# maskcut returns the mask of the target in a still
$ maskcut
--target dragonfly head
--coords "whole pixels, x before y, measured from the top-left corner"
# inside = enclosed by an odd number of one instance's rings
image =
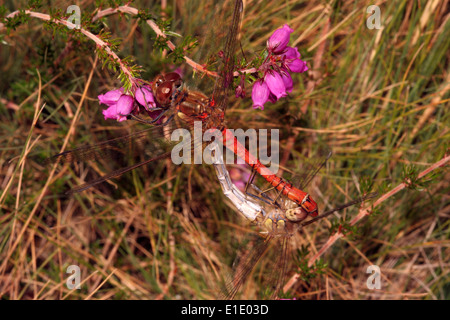
[[[301,206],[296,202],[291,200],[285,200],[284,204],[285,214],[286,219],[290,221],[291,222],[299,222],[303,220],[308,216],[308,212]]]
[[[152,90],[155,97],[158,103],[163,106],[168,106],[171,102],[174,92],[182,86],[182,82],[181,77],[178,73],[173,72],[165,74],[159,75],[152,81]]]
[[[285,213],[286,218],[290,221],[293,222],[299,222],[305,219],[308,215],[308,214],[302,207],[298,206],[296,207],[291,209],[287,209]]]

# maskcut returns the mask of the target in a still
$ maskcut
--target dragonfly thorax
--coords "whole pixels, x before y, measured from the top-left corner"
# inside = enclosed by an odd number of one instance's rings
[[[183,119],[194,118],[198,118],[202,121],[202,117],[206,114],[211,103],[211,99],[199,91],[189,90],[184,84],[179,73],[171,72],[173,73],[162,74],[157,76],[152,83],[152,90],[155,98],[160,107],[164,109],[171,108],[178,110],[179,117]]]
[[[282,236],[286,235],[287,231],[286,226],[286,221],[284,217],[283,213],[281,209],[275,207],[271,207],[271,208],[267,215],[262,219],[262,223],[259,224],[262,230],[262,234],[274,236]]]
[[[173,103],[178,109],[181,117],[185,116],[194,117],[198,117],[201,121],[202,116],[206,114],[208,109],[209,101],[210,100],[207,96],[202,93],[198,91],[191,91],[184,88],[174,96]]]

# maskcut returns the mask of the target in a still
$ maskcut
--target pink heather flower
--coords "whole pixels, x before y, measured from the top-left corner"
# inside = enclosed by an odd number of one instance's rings
[[[156,107],[156,104],[151,89],[147,86],[143,86],[141,87],[136,89],[135,93],[135,97],[138,103],[145,107],[147,111],[148,110],[152,110],[151,109]]]
[[[308,70],[308,68],[306,64],[303,60],[297,59],[295,59],[290,62],[287,59],[286,65],[289,69],[291,72],[302,73]]]
[[[283,56],[287,59],[296,59],[301,57],[301,55],[296,47],[291,47],[287,46],[285,52],[281,55]]]
[[[274,31],[267,41],[267,55],[261,65],[257,67],[258,77],[253,86],[252,92],[253,108],[259,108],[263,110],[266,101],[275,102],[282,98],[287,96],[288,92],[292,92],[293,86],[292,72],[301,73],[308,70],[306,63],[300,59],[301,55],[297,48],[288,46],[290,35],[294,30],[286,24],[284,26]],[[236,90],[236,97],[243,97],[244,85],[240,85]],[[263,74],[263,78],[259,77]]]
[[[267,101],[269,97],[270,92],[266,82],[262,81],[256,81],[253,86],[252,91],[253,108],[255,109],[259,108],[264,111],[264,105]]]
[[[235,91],[235,94],[236,98],[242,97],[240,98],[245,98],[246,93],[245,90],[245,76],[241,76],[240,83],[237,87]]]
[[[110,107],[102,111],[102,112],[104,116],[105,120],[110,119],[117,119],[116,105],[111,105]]]
[[[235,90],[235,94],[236,98],[245,98],[245,89],[240,85],[238,85]]]
[[[275,95],[277,99],[287,96],[286,89],[282,78],[278,72],[272,71],[268,71],[265,76],[264,79],[271,93]]]
[[[274,32],[270,37],[267,42],[267,46],[270,52],[277,53],[281,53],[286,47],[289,42],[290,38],[290,35],[294,30],[290,28],[286,23],[283,27],[276,30]]]
[[[98,97],[100,104],[104,104],[109,106],[116,103],[123,94],[124,91],[123,88],[118,89],[109,91],[106,93],[98,96]]]
[[[278,98],[277,100],[277,97],[272,93],[269,94],[269,98],[268,100],[273,103],[277,102]]]
[[[287,92],[292,92],[293,88],[293,81],[291,75],[286,71],[281,73],[281,77],[285,86]]]
[[[300,53],[299,53],[297,48],[287,47],[286,52],[282,54],[285,59],[285,64],[288,69],[292,72],[300,73],[304,72],[308,70],[308,68],[303,60],[300,59]]]
[[[105,118],[105,120],[108,119],[114,119],[120,122],[126,120],[128,115],[133,111],[134,105],[134,99],[130,96],[126,95],[122,95],[115,104],[111,104],[106,110],[103,110],[103,114]]]
[[[133,110],[134,105],[134,101],[132,97],[127,95],[122,95],[118,101],[116,106],[117,108],[117,113],[121,115],[126,115],[130,114]]]

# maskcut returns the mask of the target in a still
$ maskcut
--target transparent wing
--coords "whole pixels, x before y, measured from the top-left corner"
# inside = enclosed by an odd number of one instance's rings
[[[229,300],[234,299],[236,295],[242,286],[247,280],[255,266],[267,250],[271,241],[272,237],[268,237],[264,239],[258,236],[254,236],[247,247],[242,249],[238,254],[236,261],[234,262],[232,275],[227,280],[225,286],[222,291],[220,298]]]
[[[228,95],[233,82],[233,74],[235,66],[235,53],[238,41],[237,41],[243,10],[243,4],[241,0],[236,0],[233,12],[232,20],[223,51],[223,66],[220,79],[216,83],[214,90],[213,96],[217,103],[217,107],[221,110],[225,112],[228,105]]]
[[[263,297],[273,300],[279,298],[279,295],[282,291],[288,270],[288,267],[291,261],[290,238],[284,236],[277,239],[276,243],[276,247],[271,249],[277,251],[277,256],[271,259],[271,266],[269,263],[269,270],[265,273],[268,273],[267,277],[264,283],[265,291]]]
[[[84,162],[92,160],[112,159],[113,160],[121,159],[126,155],[144,151],[152,154],[157,153],[162,153],[175,143],[170,141],[170,134],[177,129],[191,129],[189,123],[184,122],[179,119],[174,119],[163,126],[151,126],[143,130],[137,132],[101,142],[91,145],[85,145],[61,153],[53,156],[45,160],[46,163],[51,162]]]
[[[84,145],[71,150],[69,150],[53,156],[46,160],[46,162],[59,162],[63,163],[74,162],[84,162],[93,160],[110,159],[117,159],[134,150],[141,149],[144,143],[152,137],[155,139],[159,139],[164,138],[161,132],[160,128],[149,128],[138,132],[101,142],[94,145]]]
[[[220,76],[223,72],[224,67],[222,58],[218,56],[220,50],[234,49],[226,44],[232,43],[231,34],[232,26],[238,27],[240,23],[235,23],[235,8],[238,3],[242,9],[242,0],[192,0],[176,2],[176,7],[180,12],[182,19],[174,18],[174,30],[178,33],[184,36],[194,36],[198,41],[198,46],[187,55],[195,62]],[[222,78],[208,76],[195,70],[190,66],[185,63],[180,66],[184,69],[184,73],[183,77],[190,87],[201,90],[206,96],[211,96],[222,84]],[[177,46],[183,46],[181,42],[174,38],[173,40]]]
[[[294,175],[291,181],[292,184],[301,190],[305,190],[306,188],[322,168],[324,168],[327,162],[332,156],[332,152],[328,149],[321,149],[315,157],[311,158],[307,159],[307,158],[303,159],[302,163],[302,167],[299,174]]]
[[[69,195],[81,192],[96,185],[105,181],[113,178],[118,177],[125,173],[140,167],[154,161],[156,161],[170,156],[172,154],[169,152],[158,156],[130,166],[113,171],[107,174],[89,182],[78,186],[65,193]]]
[[[249,278],[256,266],[260,263],[261,269],[258,273],[261,285],[261,290],[258,295],[265,299],[277,299],[283,287],[291,257],[290,242],[290,237],[276,237],[269,236],[265,238],[254,239],[244,248],[240,252],[234,264],[232,277],[231,275],[226,284],[221,298],[228,299],[234,299],[236,295]]]
[[[170,156],[173,147],[178,143],[180,148],[191,146],[187,149],[193,152],[197,146],[202,144],[201,137],[197,138],[192,133],[193,130],[191,121],[180,121],[180,119],[175,119],[164,126],[155,126],[135,133],[109,140],[93,145],[86,145],[56,155],[46,160],[46,162],[56,162],[67,163],[93,161],[105,160],[110,159],[119,162],[130,157],[134,158],[135,153],[144,151],[149,154],[149,158],[141,162],[120,168],[93,180],[72,189],[66,194],[71,194],[81,192],[93,186],[155,161],[161,160]],[[171,141],[172,133],[178,129],[183,129],[185,133],[194,138]]]

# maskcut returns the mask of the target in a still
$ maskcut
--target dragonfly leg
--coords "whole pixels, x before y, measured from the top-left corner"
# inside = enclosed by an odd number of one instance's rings
[[[270,187],[270,188],[263,190],[265,191],[260,190],[260,194],[265,194],[272,190],[276,190],[276,189],[282,182],[281,180],[278,184],[278,185]],[[271,205],[272,204],[275,204],[278,199],[284,190],[285,188],[285,184],[282,189],[279,191],[277,195],[274,199],[270,198],[272,201]]]
[[[135,120],[141,123],[148,124],[154,124],[161,119],[161,117],[170,109],[165,109],[154,119],[150,121],[148,120],[143,119],[140,117],[136,115],[132,114],[130,115],[133,121],[134,120]],[[155,110],[157,110],[156,108]]]
[[[248,189],[250,185],[253,185],[253,181],[256,175],[256,171],[252,166],[252,171],[251,175],[246,184],[245,191],[245,193],[248,193]]]
[[[256,175],[257,171],[252,166],[252,171],[251,175],[246,184],[245,190],[244,190],[246,194],[261,200],[263,200],[260,196],[267,198],[265,199],[273,200],[269,197],[253,183],[254,179]],[[257,195],[251,194],[249,191],[249,187],[251,187],[259,194]]]
[[[169,110],[165,110],[156,118],[154,120],[150,121],[145,120],[135,115],[131,115],[132,119],[137,121],[141,123],[149,124],[153,124],[154,125],[156,121],[157,121],[162,117],[164,113],[168,111]],[[175,113],[174,112],[165,122],[155,125],[158,126],[164,126],[171,122],[171,120],[175,117]]]
[[[260,189],[255,185],[253,183],[251,186],[258,194],[258,198],[261,197],[262,197],[270,201],[270,203],[273,203],[273,199]]]
[[[175,117],[175,113],[173,114],[164,122],[160,124],[160,126],[164,126],[171,122],[171,120]]]
[[[275,205],[281,208],[281,206],[273,199],[258,187],[254,184],[253,183],[254,178],[257,171],[253,171],[251,176],[247,182],[247,184],[245,190],[245,194],[260,201],[262,201],[270,205]],[[250,192],[249,187],[250,187],[258,194],[254,194]]]
[[[263,202],[269,205],[274,206],[274,205],[281,209],[281,208],[280,204],[267,195],[263,193],[259,194],[261,195],[256,195],[249,192],[246,192],[246,195]],[[256,189],[254,190],[258,190],[261,191],[259,188],[252,184],[252,187]]]
[[[253,166],[252,168],[252,172],[248,180],[247,181],[246,186],[244,191],[246,195],[250,196],[271,205],[275,204],[276,200],[272,199],[271,197],[267,195],[267,192],[273,189],[273,187],[268,189],[264,191],[262,190],[253,183],[254,179],[256,175],[257,171]],[[254,189],[256,191],[257,195],[251,193],[249,189],[250,187]]]
[[[285,188],[286,184],[283,185],[283,186],[279,191],[277,195],[274,200],[274,204],[275,202],[280,196],[283,192]]]

